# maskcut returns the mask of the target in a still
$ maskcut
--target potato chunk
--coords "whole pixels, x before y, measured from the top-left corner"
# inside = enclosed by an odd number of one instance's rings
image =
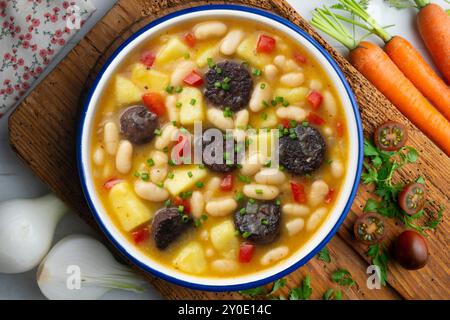
[[[177,255],[172,262],[174,266],[182,271],[193,274],[199,274],[204,272],[207,268],[207,262],[205,256],[204,251],[202,247],[198,242],[193,241],[186,244]]]
[[[155,64],[162,64],[169,63],[182,57],[186,54],[189,53],[189,49],[187,45],[183,43],[180,39],[176,37],[172,37],[161,49],[158,53],[155,60]]]
[[[239,250],[239,241],[235,233],[235,229],[234,224],[231,220],[227,220],[211,228],[210,233],[210,237],[212,244],[216,250],[220,252],[225,258],[230,259],[235,259]]]
[[[153,214],[149,208],[145,206],[143,202],[136,196],[131,186],[128,182],[121,182],[112,187],[109,194],[109,200],[116,217],[125,231],[130,231],[147,222],[152,218]]]
[[[193,125],[197,121],[203,121],[205,117],[205,108],[202,94],[200,90],[196,88],[191,87],[187,87],[180,93],[178,101],[181,105],[180,114],[180,121],[182,125]]]
[[[259,68],[263,68],[267,65],[271,63],[271,59],[269,55],[265,54],[260,54],[256,53],[257,37],[251,36],[242,41],[238,48],[236,52],[238,57],[246,61],[251,65]]]
[[[165,186],[168,191],[174,196],[178,196],[182,192],[187,191],[195,186],[195,183],[200,181],[206,178],[207,174],[207,170],[199,168],[198,166],[192,165],[187,166],[181,166],[176,168],[172,171],[173,177],[172,179],[169,178],[165,180]]]
[[[300,102],[304,102],[308,93],[309,89],[308,89],[304,87],[298,87],[294,88],[279,88],[274,91],[274,97],[278,97],[279,96],[284,98],[284,100],[289,102],[290,104]]]
[[[166,74],[156,71],[152,69],[147,69],[143,64],[139,63],[134,65],[131,72],[131,78],[134,84],[138,86],[140,90],[147,90],[161,92],[159,91],[164,91],[169,84],[169,78]]]
[[[115,83],[115,93],[116,101],[119,106],[127,105],[138,102],[141,100],[143,92],[130,80],[122,76],[116,76]]]

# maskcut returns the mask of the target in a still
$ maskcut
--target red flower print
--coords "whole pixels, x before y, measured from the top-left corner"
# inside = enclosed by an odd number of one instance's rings
[[[32,35],[29,33],[25,34],[25,38],[24,36],[25,40],[31,40],[32,39]]]
[[[12,62],[16,62],[17,61],[16,57],[13,56],[11,59]]]
[[[6,13],[4,12],[0,12],[0,17],[4,17],[2,18],[6,17]]]
[[[23,76],[24,81],[25,80],[29,80],[30,76],[29,73],[25,73]]]
[[[44,15],[44,17],[48,19],[51,15],[49,12],[46,12]]]
[[[66,1],[64,1],[62,5],[64,9],[66,9],[70,6],[68,2]]]
[[[30,45],[29,41],[25,40],[24,42],[23,40],[22,46],[24,49],[28,49]]]
[[[57,22],[58,18],[57,15],[51,15],[50,20],[50,21],[54,23]]]
[[[4,59],[7,60],[11,59],[11,54],[10,53],[6,53],[4,56]]]
[[[23,84],[22,82],[22,88],[25,90],[29,89],[30,86],[28,82],[24,82]]]
[[[24,64],[24,59],[23,58],[19,58],[17,62],[19,66],[23,66]]]
[[[17,91],[21,89],[20,84],[16,84],[15,86],[14,84],[14,89]]]
[[[49,55],[53,55],[55,51],[53,50],[55,49],[48,49],[47,52]]]
[[[26,18],[26,22],[29,22],[31,19],[31,15],[27,15]]]
[[[4,21],[2,24],[3,28],[8,28],[9,26],[9,22],[8,21]]]
[[[39,55],[43,58],[45,58],[47,54],[47,50],[43,49],[42,48],[39,52]]]
[[[35,44],[34,43],[31,47],[32,51],[36,51],[37,49],[37,45]]]
[[[38,74],[42,73],[43,69],[42,67],[38,67],[34,69],[34,71],[37,75]]]
[[[70,28],[66,27],[64,28],[64,32],[69,34],[71,32]]]
[[[1,95],[5,94],[5,89],[1,89],[0,92]]]
[[[18,33],[22,32],[21,31],[21,27],[20,26],[16,26],[15,28],[15,32]]]
[[[6,88],[6,93],[8,94],[12,94],[14,91],[15,90],[11,87],[7,87],[9,88]]]
[[[29,26],[28,29],[29,32],[31,32],[35,29],[31,26]]]
[[[55,13],[59,12],[60,10],[60,8],[58,7],[54,7],[53,10]]]
[[[22,90],[19,92],[19,96],[22,97],[25,93],[26,92]]]
[[[65,45],[65,40],[61,38],[58,40],[58,44],[62,46]]]
[[[57,43],[57,39],[56,38],[52,38],[51,41],[52,44],[56,44]]]
[[[13,49],[12,50],[12,51],[14,54],[17,53],[17,49],[15,48]]]
[[[20,35],[19,36],[19,40],[24,40],[25,36],[22,34]]]
[[[8,86],[9,85],[11,81],[9,79],[5,79],[3,83],[3,85]]]
[[[43,62],[45,65],[48,65],[50,61],[46,58],[45,58]]]
[[[58,29],[58,30],[55,31],[55,37],[60,38],[62,36],[63,32],[62,31]]]
[[[40,24],[40,20],[38,19],[33,19],[32,22],[32,26],[34,27],[38,27]]]
[[[0,9],[5,9],[6,7],[6,2],[4,1],[0,1]]]

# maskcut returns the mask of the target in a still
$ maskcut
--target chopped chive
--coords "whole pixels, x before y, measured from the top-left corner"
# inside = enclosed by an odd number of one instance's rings
[[[284,100],[284,98],[280,96],[277,96],[276,95],[275,100],[277,103],[282,103]]]
[[[207,63],[209,67],[210,68],[214,68],[216,65],[211,57],[208,57],[207,59]]]
[[[145,173],[141,173],[141,179],[144,181],[148,181],[149,179],[149,174],[144,172]]]
[[[215,70],[217,74],[221,74],[222,73],[222,69],[218,67],[216,67]]]
[[[285,100],[285,101],[282,102],[282,105],[285,107],[289,106],[289,102]]]
[[[185,191],[187,192],[181,192],[179,195],[181,199],[185,200],[189,198],[191,195],[192,197],[192,193],[194,192],[190,191]]]
[[[172,94],[174,90],[174,87],[170,85],[168,86],[167,86],[165,90],[166,90],[167,93]]]
[[[277,101],[275,100],[271,100],[271,104],[272,106],[276,106],[277,105]]]
[[[198,188],[202,188],[204,185],[204,183],[202,182],[196,182],[195,186]]]
[[[222,85],[221,82],[217,81],[214,83],[214,87],[218,89],[221,88]]]
[[[163,152],[167,153],[169,150],[169,148],[167,146],[163,148]]]
[[[251,204],[255,204],[256,202],[256,200],[251,198],[247,201]]]
[[[183,91],[183,87],[179,86],[178,85],[175,89],[176,94],[177,93],[181,93]]]
[[[238,178],[241,182],[248,183],[252,182],[251,181],[250,178],[247,177],[242,175],[239,175]]]
[[[160,183],[155,184],[160,188],[164,188],[164,184],[162,182]]]
[[[251,232],[246,231],[242,233],[242,237],[246,239],[250,237],[252,234]]]
[[[263,166],[267,168],[269,168],[271,165],[272,161],[270,160],[269,160],[265,162]]]
[[[139,178],[140,177],[140,173],[139,172],[135,172],[133,175],[135,176],[133,177]]]
[[[176,104],[176,108],[181,108],[182,107],[182,103],[181,102],[177,102]]]
[[[189,216],[184,214],[183,216],[182,214],[182,221],[183,223],[187,223],[189,220],[190,219]]]
[[[263,120],[267,120],[268,116],[267,113],[263,113],[262,115],[261,113],[261,117]]]
[[[174,177],[174,173],[172,172],[168,174],[168,178],[171,179],[175,178]]]
[[[261,195],[263,194],[263,190],[261,189],[257,189],[255,190],[256,194]]]
[[[233,116],[233,112],[230,107],[226,107],[223,112],[224,117],[232,118],[231,117]]]
[[[203,164],[201,164],[197,167],[199,167],[199,169],[205,169],[205,165]]]
[[[170,166],[175,166],[176,165],[174,161],[171,159],[170,160],[169,158],[168,163]]]
[[[189,53],[185,53],[184,56],[184,57],[187,61],[190,57],[190,54]]]
[[[226,77],[223,79],[223,83],[230,83],[231,82],[231,78],[230,77]]]
[[[221,85],[222,89],[226,91],[230,90],[230,84],[228,83],[222,83]]]
[[[277,199],[275,202],[276,205],[279,206],[281,205],[281,200]]]
[[[253,71],[253,75],[256,76],[261,76],[262,75],[262,71],[259,69],[254,69]]]
[[[265,83],[261,83],[260,88],[264,90],[266,88],[266,84]]]
[[[192,98],[190,101],[191,106],[192,105],[195,105],[197,101],[196,99]]]
[[[179,205],[177,209],[177,210],[179,213],[183,213],[184,211],[184,206],[183,205]]]
[[[266,227],[269,223],[268,219],[264,218],[262,220],[261,218],[261,223],[262,225],[266,225]]]
[[[165,201],[164,204],[166,207],[170,207],[172,203],[170,199],[169,199]]]
[[[153,159],[147,159],[147,161],[146,162],[148,166],[154,166],[155,164]]]
[[[309,126],[309,122],[307,121],[303,121],[302,124],[303,127],[308,127]]]
[[[242,201],[244,198],[244,197],[243,193],[239,192],[235,195],[235,200],[238,202]]]
[[[154,132],[155,135],[157,136],[161,136],[161,132],[162,133],[160,129],[156,129]]]
[[[186,174],[190,177],[188,178],[192,178],[193,177],[193,173],[190,171]]]
[[[245,215],[246,213],[246,208],[244,207],[245,208],[241,208],[239,211],[241,216]]]
[[[297,121],[293,120],[290,120],[289,123],[290,127],[295,128],[297,125]]]

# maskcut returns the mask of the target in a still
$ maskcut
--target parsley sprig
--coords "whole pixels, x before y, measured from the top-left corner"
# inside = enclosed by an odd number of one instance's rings
[[[366,251],[367,256],[371,258],[373,264],[379,267],[380,271],[379,277],[380,283],[384,286],[386,286],[387,281],[388,277],[388,263],[389,257],[386,249],[382,247],[383,246],[379,244],[375,244],[370,246],[369,247],[367,253]]]

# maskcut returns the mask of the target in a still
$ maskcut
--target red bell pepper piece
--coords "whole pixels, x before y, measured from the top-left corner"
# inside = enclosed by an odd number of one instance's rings
[[[143,95],[142,98],[145,105],[149,110],[150,111],[154,113],[158,116],[163,116],[166,112],[166,108],[164,98],[158,93],[154,92],[150,92]]]
[[[309,113],[307,119],[311,124],[318,125],[322,125],[326,123],[325,120],[318,115],[314,113]]]
[[[223,191],[229,191],[233,190],[234,182],[234,180],[233,175],[229,174],[222,180],[222,181],[220,185],[220,189]]]
[[[323,101],[323,97],[319,92],[315,91],[312,91],[308,94],[307,99],[307,100],[312,107],[313,110],[318,110],[320,107]]]
[[[272,53],[275,48],[276,44],[276,39],[272,37],[265,35],[260,35],[259,39],[258,39],[256,51],[259,53]]]
[[[204,82],[202,76],[200,75],[194,70],[184,78],[184,82],[189,85],[195,87],[201,86],[203,83]]]
[[[152,67],[154,62],[156,58],[155,54],[149,51],[145,51],[141,56],[140,60],[144,65],[148,67]]]
[[[255,248],[255,245],[250,243],[245,242],[241,244],[239,252],[239,261],[242,263],[246,263],[250,262],[253,256]]]
[[[306,194],[303,185],[297,182],[293,181],[291,181],[290,184],[293,198],[295,202],[300,203],[305,203],[307,199],[306,198]]]

